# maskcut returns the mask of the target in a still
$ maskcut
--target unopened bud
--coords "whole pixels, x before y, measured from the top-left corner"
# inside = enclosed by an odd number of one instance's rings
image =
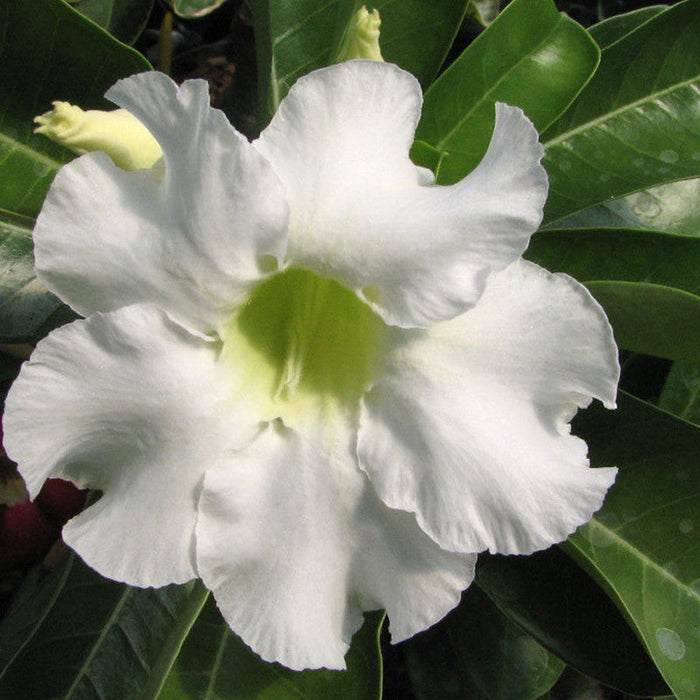
[[[381,19],[377,10],[370,12],[363,6],[356,14],[347,32],[341,49],[338,55],[337,62],[360,58],[378,61],[383,61],[379,44]]]
[[[65,102],[55,101],[52,110],[33,119],[39,125],[35,131],[68,148],[79,154],[95,151],[103,151],[109,155],[116,165],[125,170],[134,170],[150,168],[162,157],[162,151],[157,141],[144,125],[130,113],[122,109],[111,111],[85,110]]]

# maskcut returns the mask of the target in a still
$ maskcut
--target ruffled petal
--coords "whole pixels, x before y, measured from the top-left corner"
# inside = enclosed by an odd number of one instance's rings
[[[519,109],[501,104],[496,105],[496,124],[489,149],[481,163],[467,178],[452,186],[427,186],[423,173],[412,164],[408,155],[422,104],[421,90],[414,77],[393,65],[360,60],[347,62],[312,73],[296,82],[254,147],[268,159],[284,184],[290,207],[289,264],[314,270],[351,288],[390,324],[406,327],[424,326],[453,317],[473,305],[481,294],[489,271],[502,269],[522,254],[540,221],[547,192],[547,176],[540,162],[543,152],[534,127]]]
[[[110,314],[100,315],[59,328],[40,343],[10,390],[4,415],[5,443],[8,452],[17,463],[33,497],[48,477],[67,478],[80,486],[104,491],[100,500],[64,526],[63,537],[89,565],[107,577],[139,586],[159,586],[196,577],[193,543],[196,508],[203,472],[221,450],[241,445],[259,430],[252,416],[232,399],[233,388],[218,363],[219,345],[190,334],[160,312],[146,306],[131,306]]]
[[[265,660],[279,662],[290,668],[345,668],[344,657],[352,635],[362,623],[361,610],[387,607],[399,640],[433,624],[458,602],[460,591],[469,584],[473,575],[473,559],[443,551],[419,529],[412,515],[390,511],[377,498],[355,459],[352,432],[340,420],[300,432],[275,421],[251,444],[225,459],[205,475],[196,532],[198,569],[204,582],[213,592],[223,615],[233,630]]]
[[[358,442],[359,461],[387,506],[415,512],[421,527],[441,546],[454,551],[477,552],[485,549],[507,554],[532,552],[563,540],[598,509],[617,472],[614,468],[589,469],[586,443],[570,434],[569,420],[594,397],[613,408],[619,371],[613,335],[603,311],[583,286],[567,276],[551,274],[535,265],[521,261],[490,277],[485,293],[475,308],[453,320],[426,331],[413,331],[395,340],[382,376],[364,399]]]
[[[392,643],[399,643],[432,626],[458,605],[462,592],[473,582],[477,554],[452,553],[441,548],[418,527],[414,515],[403,511],[386,508],[371,487],[365,490],[365,496],[357,515],[358,541],[360,545],[353,564],[352,573],[354,587],[359,593],[363,609],[383,608],[387,611]]]
[[[88,154],[61,168],[52,185],[34,231],[36,263],[39,279],[83,316],[144,301],[156,303],[192,328],[205,332],[218,328],[223,318],[227,318],[251,285],[279,266],[286,249],[287,208],[281,184],[266,161],[231,127],[223,113],[210,108],[206,82],[188,81],[179,88],[168,78],[160,73],[145,73],[120,81],[108,93],[109,98],[132,112],[156,137],[164,151],[163,163],[148,171],[124,172],[102,153]]]

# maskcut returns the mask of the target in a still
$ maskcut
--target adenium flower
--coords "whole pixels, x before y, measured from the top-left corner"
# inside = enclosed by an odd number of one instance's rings
[[[416,79],[394,65],[358,59],[316,71],[297,81],[258,140],[248,143],[208,101],[206,83],[191,80],[178,87],[162,74],[145,73],[118,82],[106,95],[141,121],[162,147],[163,159],[152,169],[126,173],[101,152],[85,154],[60,170],[49,192],[34,232],[37,275],[47,286],[85,318],[55,331],[40,343],[7,397],[6,449],[18,463],[32,496],[50,476],[102,491],[101,499],[68,522],[63,537],[88,564],[107,577],[138,586],[160,586],[200,577],[213,594],[227,623],[258,655],[293,668],[344,668],[344,655],[366,609],[387,609],[394,643],[424,630],[452,609],[472,580],[478,551],[527,554],[563,540],[599,508],[617,470],[588,468],[586,443],[570,434],[569,419],[594,398],[613,407],[619,370],[611,329],[600,307],[578,282],[520,259],[541,218],[548,187],[536,130],[519,109],[497,103],[495,127],[487,154],[470,175],[453,186],[435,186],[430,172],[413,165],[408,156],[423,99]]]

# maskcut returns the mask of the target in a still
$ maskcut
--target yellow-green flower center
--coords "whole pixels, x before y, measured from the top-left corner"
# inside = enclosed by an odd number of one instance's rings
[[[351,292],[333,280],[322,278],[309,271],[293,269],[274,276],[254,289],[247,303],[238,310],[222,332],[223,348],[223,361],[235,363],[239,373],[242,365],[249,369],[246,383],[263,401],[262,411],[266,418],[281,417],[285,420],[292,418],[297,411],[307,411],[312,403],[318,408],[346,408],[356,404],[371,377],[377,358],[382,322],[380,318]]]

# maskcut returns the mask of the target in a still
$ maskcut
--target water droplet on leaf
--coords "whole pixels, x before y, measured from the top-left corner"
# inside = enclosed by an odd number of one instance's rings
[[[678,153],[672,150],[664,150],[659,155],[659,159],[667,163],[674,163],[678,161],[679,157]]]
[[[594,547],[603,548],[612,545],[615,541],[613,534],[608,529],[598,526],[594,523],[590,523],[587,530],[588,539]]]
[[[638,195],[633,205],[633,211],[637,216],[649,218],[653,218],[661,213],[661,207],[653,196],[647,192],[643,192]]]
[[[656,640],[660,650],[666,657],[673,661],[677,661],[683,658],[685,654],[685,645],[679,635],[673,630],[666,628],[659,628],[656,632]]]
[[[681,680],[681,685],[684,689],[690,693],[695,693],[696,688],[695,683],[691,680],[686,678]]]

